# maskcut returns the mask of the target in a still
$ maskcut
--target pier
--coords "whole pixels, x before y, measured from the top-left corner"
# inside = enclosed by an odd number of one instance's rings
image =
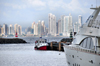
[[[73,39],[71,38],[64,38],[59,42],[55,42],[57,41],[53,42],[55,41],[48,43],[49,44],[48,49],[49,50],[62,51],[64,51],[63,46],[64,44],[69,45],[70,45]]]

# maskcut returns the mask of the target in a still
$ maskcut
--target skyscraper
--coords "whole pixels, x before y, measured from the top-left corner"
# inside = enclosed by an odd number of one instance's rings
[[[69,26],[69,16],[64,16],[64,22],[63,31],[63,35],[68,36],[70,35],[68,35],[69,33],[69,29],[70,31]]]
[[[13,34],[12,35],[14,34],[13,27],[11,24],[9,27],[9,34]]]
[[[18,24],[15,24],[14,27],[14,33],[16,33],[17,32],[18,34]]]
[[[61,32],[61,19],[59,19],[58,22],[58,34],[62,33]]]
[[[38,25],[36,24],[34,24],[34,35],[38,35]]]
[[[56,19],[55,15],[54,15],[50,13],[49,16],[49,34],[54,35],[55,37],[56,33]]]
[[[22,27],[20,25],[16,24],[14,26],[14,30],[15,34],[17,32],[18,35],[21,35],[22,33]]]
[[[7,35],[8,33],[8,28],[7,24],[3,24],[3,31],[4,35]]]
[[[80,14],[78,17],[78,21],[80,28],[82,24],[82,16]]]
[[[58,22],[56,22],[56,34],[58,34]]]
[[[31,29],[32,27],[31,32],[33,34],[34,34],[34,30],[35,22],[34,23],[33,21]]]
[[[22,33],[22,28],[19,24],[18,26],[18,34],[21,35]]]
[[[42,33],[41,32],[41,25],[42,27],[40,19],[37,24],[38,26],[38,34],[40,37]]]
[[[61,17],[61,33],[65,32],[64,31],[64,19],[65,15],[64,15],[62,16]]]
[[[69,30],[70,28],[69,32],[73,32],[73,28],[72,17],[70,13],[69,15]]]
[[[73,30],[72,17],[70,13],[69,16],[64,16],[66,15],[61,16],[61,21],[59,20],[58,22],[59,26],[59,30],[58,28],[59,33],[65,36],[70,36],[70,32],[73,32]]]
[[[32,29],[34,29],[35,22],[33,22],[32,25]]]
[[[44,35],[45,29],[45,24],[43,20],[41,23],[41,34]]]
[[[79,23],[77,22],[75,22],[74,27],[74,32],[78,32],[79,30]]]

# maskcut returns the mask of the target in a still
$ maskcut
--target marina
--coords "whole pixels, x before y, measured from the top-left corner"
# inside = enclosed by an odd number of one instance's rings
[[[31,43],[20,44],[22,43],[18,44],[0,44],[0,66],[67,66],[66,60],[65,57],[65,53],[60,51],[51,51],[47,50],[49,51],[34,50],[35,42],[36,39],[38,39],[38,38],[34,38],[28,37],[27,38],[23,38],[24,40],[28,40],[26,41]],[[48,41],[57,40],[59,41],[63,38],[59,37],[61,38],[57,37],[55,38],[53,37],[49,38],[46,38],[50,40]]]

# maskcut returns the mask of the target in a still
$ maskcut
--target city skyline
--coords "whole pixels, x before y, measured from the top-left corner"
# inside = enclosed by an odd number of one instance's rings
[[[74,33],[75,32],[74,29],[72,20],[72,16],[70,13],[69,16],[63,15],[62,15],[60,19],[56,22],[56,16],[54,14],[50,13],[48,16],[49,22],[48,26],[49,25],[48,29],[45,25],[45,21],[43,20],[39,20],[38,23],[34,22],[32,23],[30,27],[26,28],[25,31],[22,31],[22,26],[18,25],[19,24],[14,24],[14,27],[11,23],[9,26],[7,24],[3,24],[3,27],[1,24],[0,27],[1,25],[0,30],[0,35],[4,36],[2,35],[6,36],[9,35],[7,36],[12,36],[13,34],[13,37],[16,33],[21,36],[42,36],[40,35],[45,36],[65,36],[69,37],[71,32]],[[82,17],[80,14],[78,17],[79,22],[78,20],[79,24],[80,25],[76,27],[80,27],[80,26],[82,23]]]
[[[13,25],[17,23],[18,24],[25,28],[26,27],[32,26],[31,25],[32,22],[36,22],[37,24],[38,20],[44,20],[45,22],[46,27],[48,27],[48,15],[49,13],[53,13],[56,17],[56,20],[57,22],[62,15],[66,15],[67,16],[70,12],[71,14],[73,17],[73,18],[72,22],[74,23],[78,21],[77,17],[78,15],[82,15],[83,19],[83,24],[87,18],[91,13],[92,11],[88,8],[90,8],[92,4],[94,8],[95,6],[96,8],[96,1],[94,0],[87,0],[89,1],[80,0],[82,1],[78,0],[66,0],[68,1],[64,0],[52,0],[48,1],[44,0],[19,0],[21,1],[17,0],[8,0],[10,1],[4,0],[5,1],[0,0],[0,24],[3,25],[4,23],[9,25],[11,24]],[[100,0],[97,0],[97,6],[100,6],[98,3],[100,3]],[[53,4],[55,5],[52,5]]]

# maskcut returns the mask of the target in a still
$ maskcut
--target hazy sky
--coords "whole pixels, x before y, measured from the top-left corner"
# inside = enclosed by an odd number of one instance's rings
[[[37,24],[38,20],[44,20],[47,27],[48,25],[48,14],[51,13],[55,15],[56,16],[56,20],[57,22],[59,18],[63,15],[64,15],[68,16],[70,12],[73,17],[73,22],[79,21],[78,20],[78,15],[82,15],[84,23],[88,17],[93,11],[94,10],[90,10],[91,5],[93,4],[94,7],[96,7],[96,0],[0,0],[0,24],[3,25],[4,23],[9,25],[12,24],[13,24],[13,25],[17,23],[18,24],[22,26],[23,27],[27,27],[31,26],[32,22],[36,22]],[[100,0],[97,0],[97,6],[100,6]]]

